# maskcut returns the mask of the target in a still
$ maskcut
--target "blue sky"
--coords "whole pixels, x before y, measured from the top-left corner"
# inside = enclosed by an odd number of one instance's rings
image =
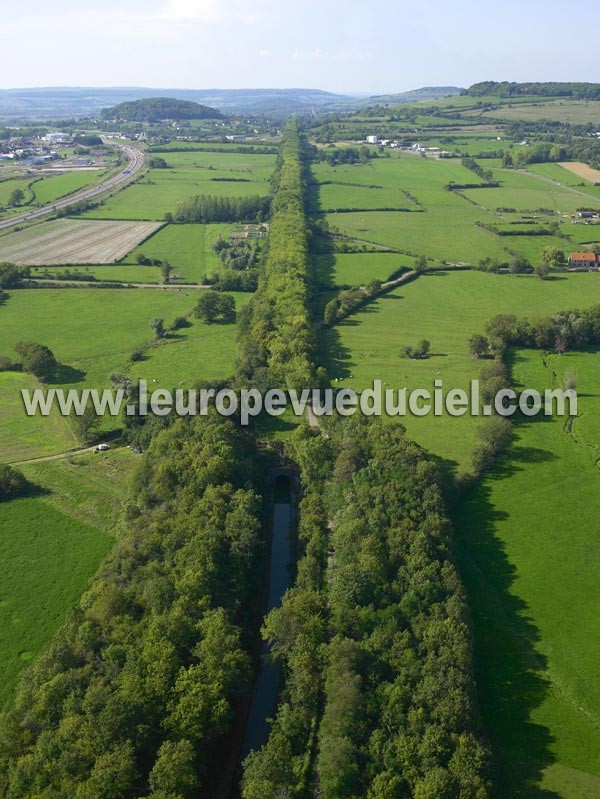
[[[141,86],[186,88],[307,87],[342,92],[384,93],[431,85],[468,85],[479,80],[600,80],[600,67],[593,37],[600,24],[600,6],[591,2],[576,8],[555,0],[507,0],[493,4],[464,0],[452,3],[439,0],[375,2],[352,0],[277,0],[38,0],[5,4],[0,22],[0,88],[63,85],[94,86]]]

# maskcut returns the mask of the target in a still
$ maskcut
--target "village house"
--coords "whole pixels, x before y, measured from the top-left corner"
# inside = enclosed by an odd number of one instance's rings
[[[596,253],[590,252],[576,252],[570,254],[568,262],[569,268],[583,268],[596,269],[600,268],[600,258]]]

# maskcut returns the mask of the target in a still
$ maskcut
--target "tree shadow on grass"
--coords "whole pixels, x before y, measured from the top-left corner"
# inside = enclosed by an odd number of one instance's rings
[[[473,487],[455,509],[453,516],[459,551],[459,566],[467,592],[473,620],[475,671],[484,726],[492,745],[495,763],[495,798],[500,799],[561,799],[555,792],[539,788],[543,770],[555,760],[550,748],[554,738],[548,728],[531,720],[532,712],[543,703],[551,687],[543,673],[546,668],[546,659],[538,650],[540,633],[530,616],[526,602],[511,590],[517,571],[507,556],[505,545],[497,531],[497,525],[509,519],[509,514],[493,505],[492,484],[509,478],[526,464],[548,461],[556,456],[543,450],[515,444],[497,463],[483,482]]]
[[[330,290],[336,287],[334,275],[335,273],[335,254],[332,252],[327,252],[323,253],[316,253],[312,254],[313,264],[316,273],[317,281],[317,288],[321,290]]]
[[[332,381],[337,378],[342,379],[348,378],[352,372],[351,369],[353,363],[351,351],[343,344],[338,329],[335,327],[327,328],[323,327],[321,331],[319,339],[319,347],[320,361],[325,368],[329,377]]]
[[[82,382],[86,376],[86,372],[71,366],[64,364],[58,364],[50,370],[46,382],[48,384],[66,384],[68,385]]]
[[[27,479],[27,484],[23,491],[18,498],[38,498],[50,495],[52,492],[50,489],[46,488],[28,480]],[[20,467],[15,467],[18,469]]]

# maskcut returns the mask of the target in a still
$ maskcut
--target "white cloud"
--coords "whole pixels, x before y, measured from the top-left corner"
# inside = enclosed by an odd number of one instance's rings
[[[165,21],[192,21],[208,23],[217,23],[227,21],[249,24],[256,23],[260,15],[255,3],[253,9],[249,10],[247,4],[241,0],[187,0],[166,0],[157,17]]]
[[[270,56],[272,52],[268,49],[261,49],[258,51],[258,55],[262,58],[266,58]]]
[[[318,48],[316,48],[310,51],[306,51],[298,49],[295,49],[292,54],[292,58],[295,60],[306,59],[318,59],[328,54]]]
[[[218,21],[224,18],[226,14],[225,9],[226,4],[217,2],[217,0],[167,0],[167,2],[160,12],[159,16],[166,19],[179,20],[193,19],[208,22],[213,22]]]

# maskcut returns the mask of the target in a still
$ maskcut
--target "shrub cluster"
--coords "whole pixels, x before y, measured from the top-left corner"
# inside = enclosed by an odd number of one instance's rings
[[[22,473],[18,469],[6,464],[0,464],[0,501],[11,499],[23,495],[28,490],[29,486],[28,482]]]
[[[508,314],[496,315],[486,323],[485,330],[490,350],[495,354],[501,354],[508,347],[523,347],[555,351],[561,353],[571,349],[579,349],[600,345],[600,304],[583,310],[564,311],[551,316],[539,317],[531,321]]]

